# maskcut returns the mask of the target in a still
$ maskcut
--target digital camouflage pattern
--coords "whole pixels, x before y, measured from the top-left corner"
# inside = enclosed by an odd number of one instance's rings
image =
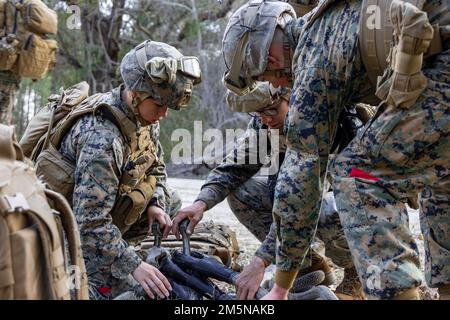
[[[14,97],[19,88],[20,82],[20,78],[9,71],[0,71],[0,123],[10,125],[12,120],[12,112],[14,100]]]
[[[258,171],[265,165],[260,161],[255,164],[245,163],[241,164],[233,162],[240,149],[248,158],[250,153],[249,148],[250,130],[256,131],[263,129],[267,130],[267,126],[263,124],[259,118],[255,117],[250,122],[244,138],[237,143],[234,149],[220,165],[210,172],[196,200],[200,200],[206,203],[209,210],[226,198],[232,211],[238,219],[261,243],[255,254],[264,260],[267,265],[275,263],[276,241],[276,231],[272,216],[274,190],[278,172],[272,175],[266,176],[258,175]],[[325,254],[341,267],[349,268],[353,266],[349,250],[339,220],[332,192],[327,192],[316,236],[325,243]],[[270,138],[267,143],[269,152],[272,151],[272,158],[278,158],[281,164],[283,162],[285,150],[285,135],[280,135],[280,146],[279,151],[271,150]],[[274,156],[273,152],[279,152],[278,156]]]
[[[396,109],[389,106],[383,106],[378,115],[366,129],[364,133],[358,136],[340,155],[335,161],[333,173],[335,180],[336,196],[345,232],[354,256],[355,264],[362,278],[365,292],[373,297],[389,298],[397,294],[400,290],[418,286],[422,279],[417,247],[408,227],[408,215],[405,205],[406,201],[414,207],[420,192],[421,226],[425,244],[425,278],[430,287],[439,287],[450,282],[450,194],[449,162],[450,150],[450,53],[450,44],[448,40],[444,52],[426,61],[423,71],[428,80],[428,86],[414,105],[408,109]],[[450,24],[450,4],[446,1],[429,1],[428,6],[437,5],[447,5],[445,15],[429,15],[442,26]]]
[[[449,281],[448,264],[448,224],[448,193],[442,192],[448,172],[449,81],[448,76],[449,54],[445,51],[436,57],[426,60],[425,73],[430,80],[427,89],[415,106],[408,110],[381,109],[378,117],[361,137],[357,138],[339,158],[335,165],[334,177],[338,179],[334,189],[337,195],[338,207],[359,276],[363,281],[366,294],[372,298],[391,298],[405,289],[419,285],[421,278],[417,249],[407,225],[407,214],[404,202],[414,197],[427,185],[432,198],[422,197],[422,204],[427,203],[421,216],[429,223],[422,224],[425,234],[434,234],[435,238],[427,239],[427,257],[430,283],[438,286]],[[273,214],[277,225],[277,232],[280,243],[277,250],[277,283],[283,286],[290,283],[304,261],[316,227],[331,148],[336,132],[337,119],[344,107],[355,103],[373,91],[359,55],[358,36],[361,1],[335,1],[305,30],[307,16],[287,24],[285,33],[295,51],[293,61],[294,82],[287,125],[287,152],[280,171],[276,188]],[[429,14],[431,24],[439,23],[446,51],[448,49],[449,1],[427,1],[424,8]],[[378,180],[348,177],[354,167],[367,171]]]
[[[115,202],[121,175],[124,170],[126,151],[126,142],[117,126],[101,115],[87,115],[81,117],[71,129],[63,140],[59,150],[63,156],[76,164],[74,176],[75,182],[72,207],[78,223],[81,237],[82,247],[90,284],[90,290],[92,297],[97,298],[110,295],[114,296],[122,286],[134,281],[130,275],[142,261],[131,245],[127,242],[128,238],[135,240],[142,240],[149,230],[147,216],[144,211],[141,217],[129,231],[122,235],[117,227],[113,224],[110,212]],[[181,205],[171,202],[171,193],[167,187],[165,165],[163,161],[163,150],[158,140],[159,134],[159,124],[153,124],[151,128],[151,137],[157,147],[157,162],[152,168],[151,174],[157,178],[157,184],[153,200],[167,212]],[[129,108],[121,99],[122,86],[102,96],[102,102],[121,109],[132,121],[137,122]]]
[[[269,130],[258,117],[254,117],[249,123],[244,136],[236,144],[233,150],[226,156],[221,164],[211,171],[201,189],[196,201],[200,200],[207,204],[207,209],[210,209],[228,197],[228,201],[233,212],[241,223],[262,243],[256,254],[268,263],[272,263],[276,239],[273,232],[269,234],[269,230],[272,223],[272,207],[274,186],[278,173],[278,169],[269,176],[257,176],[259,171],[265,164],[259,155],[256,163],[250,163],[251,153],[255,152],[260,155],[260,144],[259,140],[256,148],[251,148],[252,135],[259,136],[259,130],[268,130],[267,141],[267,153],[271,159],[278,162],[277,167],[283,161],[285,150],[285,135],[276,134],[279,138],[278,148],[272,148],[270,133],[275,130]],[[245,157],[246,161],[239,161],[237,157]],[[242,200],[247,209],[242,208]]]
[[[264,125],[258,117],[254,117],[249,123],[244,134],[236,143],[233,150],[226,156],[220,165],[211,171],[202,187],[197,199],[206,203],[208,210],[225,199],[230,193],[252,177],[257,174],[262,167],[269,165],[269,161],[276,161],[276,163],[272,163],[276,169],[281,162],[282,163],[286,147],[284,134],[280,134],[278,130],[273,130]],[[260,137],[267,140],[265,144],[268,158],[262,157],[263,151],[259,148],[265,143],[259,141]],[[269,177],[269,180],[275,180],[278,170],[274,170]],[[272,146],[271,139],[279,138],[277,146]],[[261,130],[266,130],[266,133],[259,134]],[[257,143],[253,145],[256,136],[258,140]]]
[[[277,252],[277,282],[289,283],[304,261],[315,231],[321,204],[321,198],[328,161],[337,127],[338,118],[343,109],[349,102],[352,94],[360,91],[358,87],[363,84],[360,80],[364,78],[359,58],[355,53],[357,49],[357,38],[360,4],[356,1],[341,1],[332,6],[325,14],[325,18],[314,24],[305,32],[301,32],[306,20],[300,19],[288,25],[286,31],[292,47],[296,48],[293,60],[293,67],[295,80],[291,97],[287,128],[287,150],[285,160],[281,167],[276,188],[273,214],[278,227],[278,233],[280,241]]]

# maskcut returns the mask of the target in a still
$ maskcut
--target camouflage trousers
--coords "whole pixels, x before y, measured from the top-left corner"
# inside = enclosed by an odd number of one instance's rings
[[[118,279],[112,276],[111,273],[98,272],[98,267],[94,265],[86,265],[88,274],[90,299],[97,300],[103,300],[112,299],[120,294],[133,288],[138,284],[131,274],[127,277],[123,279]],[[138,244],[148,235],[149,229],[149,224],[147,215],[143,214],[139,220],[123,235],[123,239],[133,246]],[[177,191],[169,188],[170,200],[170,209],[169,214],[171,218],[175,217],[182,205],[181,199]],[[95,259],[85,259],[85,261],[95,261]]]
[[[10,125],[12,120],[12,112],[14,97],[19,88],[19,84],[20,82],[15,75],[8,71],[0,71],[0,123]]]
[[[450,51],[436,57],[436,60],[425,68],[424,72],[428,79],[428,86],[414,105],[408,109],[400,109],[381,105],[376,116],[335,160],[332,166],[333,186],[341,220],[357,271],[367,296],[374,299],[389,299],[407,289],[420,286],[423,276],[420,264],[418,248],[409,227],[409,218],[405,203],[417,208],[417,199],[420,194],[421,225],[425,244],[425,270],[427,283],[434,288],[450,283],[450,100]]]
[[[272,208],[273,204],[269,196],[270,188],[266,177],[253,177],[237,189],[232,192],[227,198],[229,206],[237,218],[259,241],[263,242],[262,248],[257,251],[263,251],[265,255],[271,254],[273,261],[275,260],[276,230],[272,221]],[[341,227],[334,199],[332,192],[328,192],[325,197],[316,234],[316,239],[312,246],[313,251],[321,255],[325,255],[333,260],[334,263],[343,268],[351,268],[353,265],[351,259],[351,254],[346,242],[345,236]],[[304,266],[308,266],[310,262],[305,261]]]

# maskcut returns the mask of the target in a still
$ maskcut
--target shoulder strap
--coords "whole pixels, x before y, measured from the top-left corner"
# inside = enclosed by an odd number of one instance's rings
[[[75,218],[69,205],[63,196],[51,190],[47,189],[45,191],[47,197],[53,201],[55,207],[61,214],[61,221],[65,232],[67,236],[68,246],[71,263],[75,265],[79,268],[79,274],[75,274],[75,291],[77,300],[85,300],[89,299],[87,280],[87,275],[81,249],[81,243],[77,225]]]
[[[3,30],[4,34],[0,33],[0,36],[6,36],[7,34],[7,15],[8,1],[6,1],[4,2],[4,6],[3,10],[4,10],[3,16],[4,14],[3,20],[4,18]]]
[[[136,47],[135,52],[136,58],[141,69],[145,71],[146,69],[147,58],[146,51],[146,47],[147,43],[151,42],[151,40],[147,40],[145,41]]]
[[[393,27],[391,21],[389,21],[389,12],[392,1],[390,0],[363,0],[362,4],[359,31],[359,44],[361,53],[361,57],[366,68],[368,76],[372,84],[376,86],[377,84],[377,78],[382,75],[384,70],[389,66],[387,61],[392,45],[392,41]],[[379,9],[379,15],[381,28],[371,26],[367,23],[375,13],[369,10],[371,7]],[[405,0],[405,2],[411,3],[421,10],[422,10],[425,0]],[[439,43],[435,43],[435,49]]]
[[[17,1],[17,0],[13,3],[15,10],[14,23],[12,32],[13,34],[17,34],[18,30],[18,20],[20,12],[20,8],[22,7],[24,0]]]
[[[95,111],[100,111],[119,128],[122,134],[127,141],[131,143],[135,140],[137,129],[137,125],[134,123],[118,108],[113,107],[107,104],[99,104],[95,109]]]
[[[118,127],[125,139],[130,143],[134,141],[137,128],[136,124],[131,121],[120,109],[104,103],[98,103],[98,99],[100,98],[101,94],[90,97],[81,104],[85,104],[78,108],[74,108],[70,114],[58,124],[51,136],[51,141],[54,146],[57,147],[70,129],[81,116],[91,113],[101,112]]]

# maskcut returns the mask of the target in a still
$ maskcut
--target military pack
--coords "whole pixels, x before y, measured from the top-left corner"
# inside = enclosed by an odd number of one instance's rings
[[[56,59],[57,42],[53,39],[49,39],[47,35],[56,35],[57,31],[57,16],[56,12],[49,8],[40,0],[0,0],[0,70],[9,70],[21,77],[30,78],[34,80],[42,79],[55,65]]]
[[[75,218],[66,200],[59,194],[48,189],[38,180],[32,167],[24,161],[23,153],[13,137],[13,128],[0,124],[0,299],[71,299],[71,289],[75,289],[75,299],[88,299],[86,271],[82,254],[79,234]]]
[[[58,149],[64,137],[83,115],[94,114],[105,117],[118,127],[128,146],[123,173],[120,179],[119,192],[111,214],[115,225],[124,233],[138,220],[148,205],[156,187],[156,177],[147,174],[156,160],[156,148],[151,138],[149,127],[139,127],[127,117],[119,108],[113,107],[102,102],[103,93],[88,96],[89,86],[85,81],[49,97],[49,103],[40,110],[30,122],[20,142],[26,156],[36,162],[36,172],[51,189],[60,192],[71,204],[74,185],[74,175],[76,164],[62,155]]]
[[[240,253],[239,247],[235,233],[228,226],[221,224],[216,224],[212,221],[206,221],[198,224],[195,228],[193,233],[190,237],[190,244],[191,250],[202,253],[215,258],[226,266],[235,269],[239,269],[236,260]],[[183,245],[182,241],[177,239],[174,235],[170,234],[167,239],[163,239],[161,242],[161,246],[169,250],[176,249],[181,249]],[[152,236],[141,243],[139,249],[143,252],[147,251],[154,244],[154,237]]]

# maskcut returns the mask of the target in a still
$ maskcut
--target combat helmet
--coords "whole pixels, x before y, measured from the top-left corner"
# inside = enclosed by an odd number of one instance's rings
[[[148,98],[154,99],[161,105],[173,109],[178,110],[187,106],[192,95],[193,86],[201,82],[201,71],[198,58],[191,56],[184,56],[175,48],[167,44],[159,42],[147,40],[126,54],[121,63],[120,69],[122,78],[128,90],[142,93],[141,100]]]
[[[292,79],[289,51],[290,47],[286,38],[284,42],[285,60],[285,65],[283,69],[266,71],[269,49],[277,27],[284,29],[287,23],[296,17],[294,9],[287,3],[279,1],[261,0],[253,0],[239,8],[231,17],[225,30],[222,45],[222,50],[227,71],[224,73],[223,82],[228,89],[239,95],[244,95],[256,88],[255,77],[263,75],[286,76]]]
[[[227,103],[230,109],[235,112],[242,112],[247,113],[258,112],[278,104],[282,99],[289,102],[291,91],[289,88],[275,88],[267,82],[257,82],[254,90],[250,93],[246,95],[240,96],[236,94],[229,90],[226,97]]]

